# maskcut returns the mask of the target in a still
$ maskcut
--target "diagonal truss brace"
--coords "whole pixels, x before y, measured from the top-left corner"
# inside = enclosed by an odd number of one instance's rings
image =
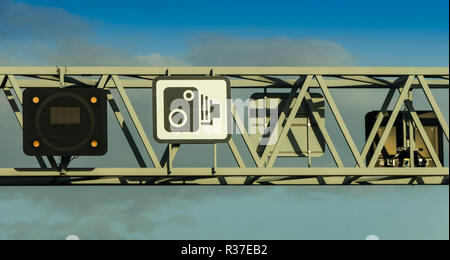
[[[153,163],[155,168],[161,168],[161,166],[158,158],[152,147],[152,146],[138,117],[132,104],[130,101],[128,96],[123,86],[120,81],[119,77],[116,75],[110,75],[113,81],[119,92],[121,98],[124,103],[127,110],[134,124],[143,143],[147,151],[147,152]]]
[[[13,94],[11,90],[5,86],[8,80],[12,86],[15,93],[19,101],[19,104],[22,105],[23,99],[22,91],[16,81],[14,75],[0,75],[0,88],[2,88],[8,100],[18,122],[21,128],[23,129],[23,116],[16,102]],[[36,156],[37,161],[41,168],[48,168],[42,156]],[[49,162],[51,167],[55,169],[58,167],[54,158],[50,156],[46,156]]]

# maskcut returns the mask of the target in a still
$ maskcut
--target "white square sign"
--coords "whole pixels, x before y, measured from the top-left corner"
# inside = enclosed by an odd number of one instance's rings
[[[156,141],[163,143],[215,143],[228,141],[231,136],[229,132],[230,126],[230,84],[228,79],[224,77],[216,77],[210,76],[196,77],[168,76],[156,78],[153,83],[153,101],[154,137]]]

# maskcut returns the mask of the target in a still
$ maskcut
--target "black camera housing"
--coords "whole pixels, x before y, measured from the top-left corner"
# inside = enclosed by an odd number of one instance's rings
[[[410,132],[403,120],[409,117],[409,112],[400,111],[397,117],[382,150],[375,167],[401,167],[405,158],[410,159],[410,151],[407,143],[404,143],[404,132]],[[429,139],[441,162],[444,160],[443,131],[437,118],[433,111],[416,111],[417,114],[427,133]],[[417,128],[418,127],[414,127],[414,140],[415,144],[414,161],[416,167],[436,167],[429,150],[427,148]],[[384,131],[392,112],[387,110],[387,116],[384,117],[380,127],[380,131],[377,135],[366,157],[367,166],[373,156],[381,136]],[[366,132],[366,141],[369,136],[376,121],[376,118],[380,111],[374,111],[367,113],[365,118]]]
[[[75,156],[79,155],[90,156],[99,156],[107,153],[107,99],[105,90],[93,88],[30,88],[24,91],[23,98],[23,150],[25,154],[32,156]]]
[[[199,129],[198,110],[199,105],[198,90],[193,87],[181,87],[177,88],[169,88],[164,91],[164,119],[165,117],[164,126],[166,131],[171,132],[194,132]],[[185,95],[189,92],[189,96]]]
[[[216,104],[207,96],[198,91],[198,89],[193,87],[177,87],[175,88],[168,88],[164,90],[164,127],[167,132],[184,132],[186,133],[198,131],[201,125],[210,125],[213,123],[213,119],[220,116],[220,104]]]

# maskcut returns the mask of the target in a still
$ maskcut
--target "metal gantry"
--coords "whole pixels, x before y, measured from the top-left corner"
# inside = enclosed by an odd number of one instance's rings
[[[137,168],[70,168],[62,174],[54,157],[36,157],[40,168],[0,168],[0,184],[15,185],[38,184],[306,184],[310,185],[319,184],[448,184],[449,168],[440,159],[427,135],[423,125],[415,110],[413,90],[422,90],[438,120],[448,146],[449,136],[448,124],[432,93],[432,89],[449,90],[449,67],[231,67],[0,67],[0,85],[21,127],[23,122],[20,106],[22,102],[22,89],[44,87],[62,88],[67,87],[87,87],[104,88],[107,92],[109,103],[137,161]],[[180,144],[169,144],[162,155],[158,155],[153,148],[154,142],[141,122],[127,93],[127,89],[140,89],[151,88],[153,78],[164,75],[223,76],[230,78],[232,90],[239,89],[273,90],[290,89],[288,99],[279,116],[280,127],[272,150],[266,149],[260,155],[241,117],[233,110],[234,123],[240,132],[227,142],[236,162],[237,167],[218,167],[216,144],[213,150],[214,163],[209,167],[178,168],[173,166]],[[313,101],[310,90],[320,90],[331,111],[339,129],[327,129],[317,113],[310,113],[311,120],[317,122],[319,130],[335,163],[335,167],[316,167],[310,164],[306,167],[276,167],[281,147],[281,141],[292,128],[293,121],[303,102],[313,111]],[[433,167],[381,167],[374,167],[398,115],[404,107],[421,136],[434,162]],[[357,93],[370,89],[387,89],[388,93],[384,100],[380,100],[380,108],[373,127],[361,152],[343,119],[344,109],[338,107],[329,89],[351,89]],[[340,131],[354,159],[353,166],[345,166],[330,131]],[[116,100],[123,103],[140,140],[153,165],[149,167],[139,149],[124,116],[120,110]],[[367,158],[370,149],[386,117],[390,118],[379,139],[372,158]],[[252,166],[245,162],[242,149],[234,142],[241,137],[253,161]],[[118,95],[114,96],[110,89],[117,89]],[[391,103],[395,104],[392,111],[388,114]]]

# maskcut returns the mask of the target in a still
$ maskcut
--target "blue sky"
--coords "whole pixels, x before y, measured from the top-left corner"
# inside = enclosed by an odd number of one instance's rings
[[[448,31],[448,1],[440,0],[427,2],[421,1],[387,1],[383,0],[374,2],[344,0],[346,1],[280,1],[276,2],[264,0],[254,1],[213,1],[209,0],[197,1],[171,1],[167,2],[155,1],[117,1],[97,0],[89,1],[29,0],[24,2],[37,5],[62,8],[89,20],[96,20],[109,25],[129,26],[138,31],[153,26],[161,27],[180,26],[182,30],[187,27],[192,27],[198,30],[211,29],[221,29],[245,27],[260,27],[275,28],[286,27],[293,30],[304,29],[317,29],[324,31],[339,29],[344,30],[358,30],[365,31],[377,29],[386,30],[437,30]]]
[[[17,65],[231,65],[368,66],[449,66],[449,1],[157,1],[104,1],[94,0],[60,1],[56,0],[0,1],[0,66]],[[20,238],[31,239],[61,239],[70,234],[76,234],[85,239],[105,238],[200,239],[309,239],[363,239],[372,233],[384,239],[449,239],[449,187],[222,187],[69,187],[0,187],[0,239]],[[34,159],[23,156],[21,148],[14,145],[21,137],[14,118],[4,98],[0,94],[0,149],[9,153],[0,157],[0,167],[36,166]],[[373,95],[368,95],[343,108],[348,119],[366,114],[359,106],[372,102],[370,110],[380,107]],[[111,143],[115,152],[100,163],[133,165],[134,161],[128,158],[110,160],[124,155],[120,148],[127,144],[119,140]],[[445,95],[437,95],[438,103],[443,106],[445,116],[448,122],[448,90]],[[337,105],[348,103],[345,95],[335,94]],[[145,111],[147,103],[138,101],[137,111]],[[362,129],[350,123],[352,135]],[[139,101],[140,93],[130,93],[131,98]],[[151,119],[142,119],[144,126],[151,125]],[[207,154],[200,149],[197,154]]]
[[[166,55],[176,55],[184,50],[186,42],[199,33],[212,32],[246,38],[264,38],[277,37],[300,38],[315,38],[335,41],[352,52],[358,65],[397,65],[401,66],[416,65],[447,65],[448,47],[448,0],[425,2],[421,1],[279,1],[275,4],[271,1],[173,1],[169,2],[141,1],[124,4],[118,1],[113,4],[108,1],[36,1],[43,5],[60,7],[91,21],[98,26],[100,35],[105,30],[104,38],[109,41],[123,41],[111,35],[115,33],[126,35],[147,35],[150,42],[143,41],[149,46],[142,49],[153,48]]]
[[[264,42],[283,37],[292,40],[302,40],[313,39],[330,41],[339,45],[353,56],[355,65],[364,66],[448,66],[449,24],[448,1],[403,1],[277,1],[276,4],[270,1],[175,1],[167,2],[145,1],[99,1],[70,1],[45,0],[35,1],[14,2],[11,9],[3,7],[4,14],[21,12],[20,16],[12,17],[4,21],[7,33],[3,37],[45,42],[53,48],[61,39],[53,38],[79,34],[85,42],[96,45],[101,45],[134,56],[144,56],[155,53],[184,60],[193,65],[198,65],[186,59],[192,46],[198,45],[200,36],[209,35],[209,41],[217,34],[225,39],[230,38],[257,40]],[[72,47],[66,45],[63,50],[70,52]],[[44,58],[39,58],[41,63],[45,62]],[[11,4],[12,0],[3,0]]]

